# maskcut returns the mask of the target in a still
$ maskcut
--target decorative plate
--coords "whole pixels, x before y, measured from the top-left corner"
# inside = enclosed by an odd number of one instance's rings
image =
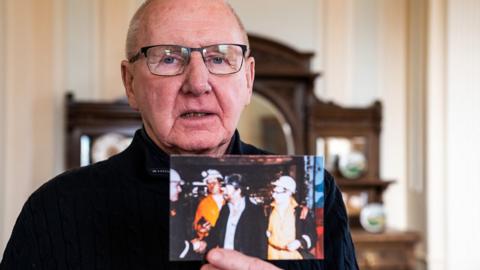
[[[120,134],[116,133],[108,133],[101,136],[94,140],[91,151],[92,155],[92,163],[100,161],[105,160],[114,155],[119,153],[128,147],[132,140],[132,138],[126,137]]]
[[[363,153],[358,151],[353,151],[345,155],[341,155],[339,158],[339,162],[338,164],[341,175],[348,179],[356,179],[360,177],[365,171],[367,163],[366,159]]]
[[[363,208],[360,214],[360,222],[363,228],[367,231],[373,233],[378,233],[382,232],[385,228],[385,214],[384,205],[377,203],[371,203]]]

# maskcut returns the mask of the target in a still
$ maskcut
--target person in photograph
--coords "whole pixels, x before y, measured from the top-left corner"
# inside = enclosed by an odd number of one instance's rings
[[[146,0],[141,4],[130,21],[126,37],[125,58],[120,64],[121,76],[130,108],[139,112],[143,125],[137,130],[131,143],[127,149],[105,161],[65,172],[45,183],[28,198],[19,215],[3,254],[0,269],[170,269],[219,269],[223,270],[244,269],[358,269],[346,211],[338,188],[331,174],[325,172],[325,261],[314,260],[267,262],[234,250],[218,248],[212,249],[206,254],[207,265],[200,262],[171,262],[169,256],[170,229],[169,176],[171,155],[267,155],[266,151],[243,142],[237,129],[240,116],[251,100],[255,75],[255,60],[252,56],[246,29],[233,9],[225,0]],[[243,246],[243,240],[258,247],[264,233],[245,230],[240,218],[233,244],[235,248]],[[215,229],[223,222],[222,230],[226,230],[229,215],[220,213]],[[255,208],[244,195],[244,214]],[[232,204],[221,209],[228,213]],[[239,239],[238,234],[249,240]],[[218,246],[224,247],[224,240]]]
[[[174,227],[176,234],[174,238],[176,240],[170,242],[170,258],[185,259],[192,259],[196,257],[201,258],[194,252],[205,248],[200,240],[192,237],[192,230],[190,226],[186,226],[185,222],[187,215],[185,212],[185,206],[180,198],[180,194],[182,191],[182,186],[184,182],[176,170],[170,168],[170,231],[173,231]]]
[[[210,229],[215,226],[217,220],[220,212],[220,210],[224,203],[224,199],[221,188],[221,185],[223,181],[223,177],[218,170],[211,169],[202,172],[203,182],[206,184],[207,188],[208,195],[202,199],[198,205],[197,209],[195,213],[194,222],[194,227],[197,232],[197,235],[201,238],[207,236]]]
[[[212,230],[210,235],[207,239],[207,248],[210,249],[216,247],[232,250],[236,250],[248,255],[266,259],[266,251],[267,244],[266,233],[266,218],[261,206],[253,204],[250,200],[244,178],[239,174],[233,174],[226,177],[224,183],[224,193],[227,203],[222,207],[217,224]]]
[[[269,216],[267,233],[268,239],[268,259],[275,260],[300,259],[305,258],[313,258],[313,255],[308,250],[315,246],[317,240],[315,222],[311,212],[307,207],[298,205],[294,197],[296,190],[296,182],[291,176],[280,176],[277,180],[272,183],[273,187],[272,194],[273,199],[272,210]]]

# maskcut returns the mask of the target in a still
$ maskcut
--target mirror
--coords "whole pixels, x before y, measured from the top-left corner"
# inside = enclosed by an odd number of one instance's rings
[[[242,140],[247,143],[251,144],[275,154],[294,154],[295,150],[291,127],[281,112],[268,100],[259,94],[254,93],[252,97],[251,102],[245,109],[239,122],[238,127]]]

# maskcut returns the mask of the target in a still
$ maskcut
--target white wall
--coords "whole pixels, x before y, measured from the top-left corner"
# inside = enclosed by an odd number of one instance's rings
[[[106,0],[102,1],[94,0],[65,0],[66,4],[66,36],[67,60],[66,58],[67,72],[66,85],[69,90],[75,93],[76,98],[83,99],[116,99],[124,96],[124,92],[120,72],[120,61],[124,59],[124,47],[129,20],[142,0]]]
[[[247,30],[253,33],[269,36],[288,45],[301,50],[314,51],[317,45],[316,38],[317,24],[316,17],[319,13],[318,7],[320,2],[315,0],[302,0],[301,3],[292,4],[291,0],[268,0],[256,1],[253,6],[254,1],[236,0],[229,1],[239,15],[243,22]]]
[[[66,0],[66,19],[65,23],[68,30],[66,33],[66,64],[68,68],[66,70],[66,77],[67,89],[74,92],[77,98],[84,99],[96,99],[100,98],[99,73],[99,63],[98,40],[99,36],[96,28],[98,20],[98,5],[99,1],[91,0],[84,0],[80,1],[74,0]]]
[[[377,77],[378,89],[383,108],[383,115],[381,145],[381,178],[390,179],[398,181],[387,190],[384,197],[387,211],[387,225],[394,228],[407,229],[406,214],[406,144],[406,131],[407,127],[406,112],[406,41],[406,2],[398,0],[380,1],[378,13],[380,17],[379,25],[378,70]]]
[[[446,251],[446,193],[446,149],[446,101],[445,97],[446,89],[445,80],[446,54],[446,12],[446,0],[429,0],[430,10],[428,28],[429,32],[428,49],[428,62],[427,85],[428,96],[427,103],[427,123],[426,127],[427,131],[427,150],[426,169],[427,181],[426,185],[427,193],[427,234],[428,258],[429,265],[428,269],[433,270],[443,270],[447,269],[445,263],[449,255]]]
[[[475,0],[455,0],[435,1],[431,0],[431,4],[429,57],[428,120],[428,224],[429,269],[439,270],[448,269],[480,269],[480,259],[478,252],[480,217],[479,207],[480,203],[480,174],[477,169],[480,162],[480,141],[480,126],[478,122],[480,115],[480,47],[480,2]]]
[[[480,256],[478,256],[478,245],[480,241],[480,234],[478,230],[480,226],[480,174],[478,170],[480,162],[480,120],[480,0],[449,0],[448,4],[447,39],[447,92],[445,97],[447,111],[446,115],[447,127],[446,138],[447,142],[446,155],[447,161],[446,206],[447,221],[446,225],[447,233],[447,269],[480,269]]]
[[[324,29],[323,25],[325,0],[302,0],[300,4],[287,0],[264,0],[260,1],[244,0],[230,0],[229,2],[236,11],[242,20],[248,32],[264,36],[283,43],[296,49],[301,51],[314,52],[315,56],[312,62],[312,68],[314,72],[320,72],[324,71],[323,34]],[[325,90],[324,84],[324,80],[321,76],[316,82],[315,89],[317,94],[323,94]]]
[[[62,127],[62,123],[55,122],[62,119],[61,108],[56,92],[63,91],[63,79],[62,72],[64,68],[61,57],[64,43],[57,35],[62,23],[61,1],[57,0],[33,1],[21,1],[7,0],[2,2],[2,20],[4,24],[2,36],[3,45],[0,49],[0,55],[4,56],[2,70],[3,80],[1,107],[2,119],[0,129],[2,142],[1,173],[1,220],[0,245],[3,249],[10,234],[13,225],[23,204],[30,193],[44,181],[52,177],[63,155],[58,149],[63,145],[63,141],[57,141],[59,137],[57,132]]]

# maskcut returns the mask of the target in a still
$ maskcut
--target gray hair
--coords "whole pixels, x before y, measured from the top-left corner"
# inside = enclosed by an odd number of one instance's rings
[[[127,34],[125,51],[127,60],[128,59],[132,58],[137,52],[138,41],[138,37],[139,31],[145,19],[144,17],[148,6],[156,0],[145,0],[140,6],[135,13],[132,18],[130,22]],[[227,6],[234,16],[244,36],[245,41],[249,49],[249,43],[248,36],[246,32],[245,28],[240,18],[231,5],[226,1],[224,1]]]

